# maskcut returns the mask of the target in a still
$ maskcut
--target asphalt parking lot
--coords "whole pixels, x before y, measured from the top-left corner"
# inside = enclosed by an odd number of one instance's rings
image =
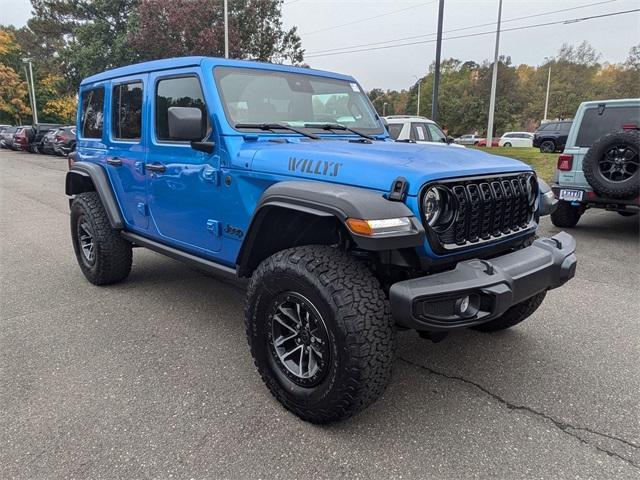
[[[75,262],[68,232],[68,203],[63,191],[66,159],[0,150],[0,478],[598,478],[640,478],[640,276],[638,220],[600,211],[588,211],[574,232],[578,242],[578,276],[564,288],[552,291],[534,316],[514,330],[492,335],[462,331],[435,345],[411,332],[399,334],[398,356],[392,383],[379,403],[347,422],[326,427],[307,425],[283,409],[270,395],[253,367],[243,331],[243,291],[145,249],[135,251],[133,272],[124,284],[97,288],[86,282]],[[545,218],[541,231],[549,235],[557,231]]]

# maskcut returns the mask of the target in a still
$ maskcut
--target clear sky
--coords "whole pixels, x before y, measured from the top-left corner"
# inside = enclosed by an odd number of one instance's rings
[[[338,55],[314,56],[316,52],[357,45],[379,43],[356,48],[369,48],[389,45],[385,41],[413,37],[395,43],[407,43],[434,39],[437,26],[438,1],[414,0],[285,0],[283,8],[283,20],[286,26],[297,26],[307,53],[305,61],[312,67],[351,74],[358,78],[366,89],[377,87],[398,89],[407,87],[415,82],[414,75],[422,75],[435,57],[435,43],[425,43]],[[624,61],[631,45],[640,43],[640,11],[630,14],[559,25],[504,32],[501,37],[500,53],[511,56],[513,63],[541,64],[546,57],[556,54],[562,43],[578,44],[587,39],[602,55],[602,61],[615,62]],[[503,29],[640,8],[640,0],[503,0]],[[498,0],[445,0],[444,31],[495,22],[497,17]],[[443,58],[452,57],[479,62],[493,57],[495,34],[445,40],[442,49]],[[31,7],[29,0],[0,0],[0,23],[21,26],[29,19]],[[443,36],[456,36],[494,30],[496,26],[486,26],[452,32]],[[548,15],[538,15],[546,12],[569,9],[595,3],[600,4]],[[507,20],[530,15],[536,16],[515,21]]]

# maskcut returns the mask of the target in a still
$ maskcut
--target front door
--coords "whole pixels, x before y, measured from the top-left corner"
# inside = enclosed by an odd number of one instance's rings
[[[149,140],[150,146],[146,160],[147,189],[149,213],[159,240],[193,252],[215,257],[215,253],[221,249],[222,229],[218,201],[220,179],[218,150],[209,154],[192,149],[189,142],[171,136],[168,126],[168,110],[172,107],[198,107],[203,113],[203,120],[209,118],[197,69],[184,69],[169,75],[161,72],[150,75],[149,82],[153,90],[147,95],[152,104],[152,119]]]
[[[131,231],[147,231],[149,222],[146,200],[146,178],[144,168],[146,152],[146,135],[145,126],[149,123],[146,119],[149,114],[145,100],[145,90],[147,86],[148,74],[115,80],[110,86],[107,100],[112,107],[106,110],[111,112],[106,121],[108,132],[106,167],[128,227]]]

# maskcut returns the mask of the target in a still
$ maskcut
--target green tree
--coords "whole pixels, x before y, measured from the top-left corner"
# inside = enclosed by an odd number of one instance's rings
[[[143,60],[189,55],[224,56],[224,30],[223,3],[218,0],[174,0],[170,2],[163,0],[141,0],[135,19],[135,26],[130,37],[133,46]],[[281,20],[281,12],[282,0],[230,0],[229,5],[229,52],[231,57],[273,62],[299,64],[303,61],[303,52],[300,39],[295,27],[284,31]]]

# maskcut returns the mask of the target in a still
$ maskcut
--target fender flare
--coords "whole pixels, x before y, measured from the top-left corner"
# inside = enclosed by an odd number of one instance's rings
[[[404,203],[386,199],[381,193],[361,188],[323,182],[309,181],[283,181],[273,185],[263,192],[252,217],[236,262],[240,271],[246,271],[253,245],[259,240],[260,233],[271,208],[284,208],[321,217],[334,217],[343,225],[348,218],[371,219],[383,219],[403,217],[409,217],[413,227],[410,232],[374,237],[355,234],[345,227],[355,244],[364,250],[379,251],[418,247],[424,243],[426,233],[421,223]]]
[[[65,191],[66,195],[71,196],[85,192],[96,191],[106,212],[112,228],[120,230],[124,228],[124,221],[123,216],[114,194],[109,180],[104,168],[100,165],[93,163],[76,161],[66,175],[65,184]]]

